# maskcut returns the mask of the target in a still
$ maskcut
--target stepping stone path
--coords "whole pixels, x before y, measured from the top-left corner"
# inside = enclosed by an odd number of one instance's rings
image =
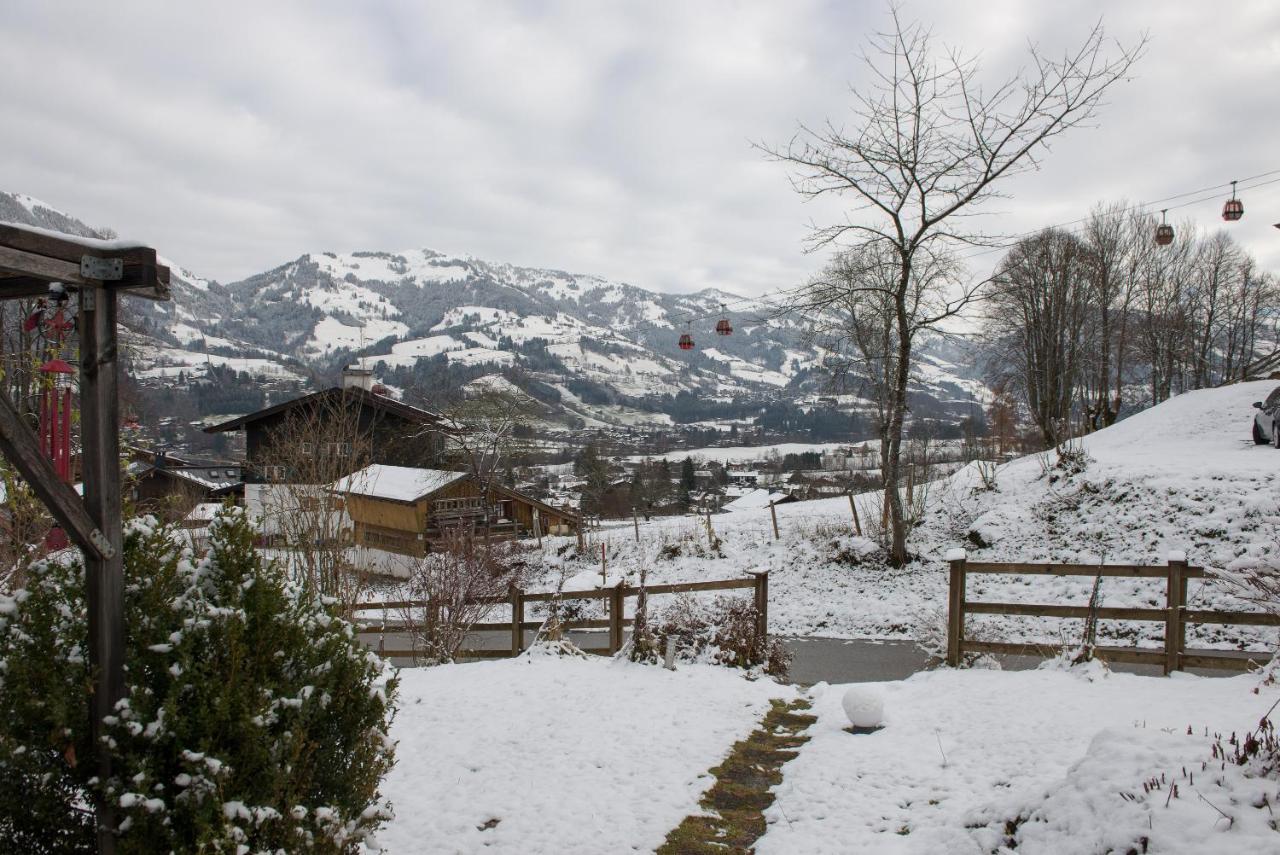
[[[751,853],[754,842],[767,831],[763,812],[775,799],[770,789],[782,781],[781,766],[797,755],[799,747],[810,739],[805,732],[817,717],[800,712],[811,707],[808,701],[800,699],[788,704],[776,700],[758,728],[744,740],[737,742],[725,760],[710,771],[718,780],[703,796],[700,802],[706,813],[685,818],[657,851],[659,855],[701,855],[705,853]]]

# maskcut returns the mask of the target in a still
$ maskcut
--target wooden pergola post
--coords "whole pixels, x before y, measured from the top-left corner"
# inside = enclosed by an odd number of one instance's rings
[[[96,774],[104,782],[112,776],[112,752],[101,739],[102,722],[124,696],[123,552],[122,488],[119,435],[118,299],[121,292],[156,299],[168,299],[169,269],[158,264],[153,248],[86,239],[0,224],[0,300],[46,295],[54,282],[79,293],[81,464],[84,487],[83,501],[57,474],[52,463],[41,452],[39,441],[12,401],[0,394],[0,449],[84,554],[89,641],[89,663],[93,676],[89,713]],[[107,800],[95,803],[96,839],[99,853],[115,853],[116,807]]]
[[[112,550],[105,555],[85,555],[90,667],[96,677],[91,703],[91,729],[99,776],[105,781],[111,778],[111,753],[103,748],[100,731],[104,717],[115,713],[115,706],[125,695],[123,668],[124,664],[122,490],[119,451],[119,411],[117,341],[117,292],[104,287],[86,287],[80,291],[80,376],[82,472],[86,510]],[[114,839],[111,805],[100,805],[99,846]]]

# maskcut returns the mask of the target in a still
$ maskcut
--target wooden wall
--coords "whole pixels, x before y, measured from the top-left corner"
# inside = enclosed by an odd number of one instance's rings
[[[469,478],[456,481],[439,491],[414,503],[401,502],[367,496],[349,495],[347,501],[347,510],[355,525],[355,539],[358,544],[408,555],[421,556],[431,540],[437,538],[440,521],[435,512],[435,502],[444,499],[463,499],[480,497],[480,485]],[[533,533],[533,504],[526,498],[504,488],[494,488],[488,491],[488,504],[501,504],[509,508],[520,536],[527,536]],[[577,517],[539,505],[541,530],[544,535],[554,526],[566,525],[576,529]],[[425,535],[422,540],[417,539],[419,534]]]

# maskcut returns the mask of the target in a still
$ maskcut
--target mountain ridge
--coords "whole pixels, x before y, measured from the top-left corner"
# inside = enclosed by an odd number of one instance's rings
[[[783,403],[805,410],[823,406],[855,418],[870,405],[855,394],[837,395],[825,386],[824,351],[806,345],[800,319],[776,314],[767,301],[713,288],[682,294],[659,292],[592,274],[517,265],[429,249],[308,253],[230,284],[210,280],[171,262],[173,301],[140,306],[133,328],[138,337],[133,372],[144,383],[199,376],[217,364],[266,383],[314,384],[335,377],[342,365],[358,362],[374,369],[378,379],[399,394],[473,382],[497,374],[543,403],[549,422],[567,426],[658,425],[691,420],[704,410],[710,419]],[[959,421],[987,396],[966,342],[938,335],[924,344],[913,387],[918,417]],[[0,192],[0,219],[98,237],[107,233],[29,196]],[[734,328],[732,335],[716,335],[715,325],[723,310]],[[690,332],[697,346],[688,352],[676,347],[680,333]],[[696,399],[677,413],[671,401],[683,393]]]

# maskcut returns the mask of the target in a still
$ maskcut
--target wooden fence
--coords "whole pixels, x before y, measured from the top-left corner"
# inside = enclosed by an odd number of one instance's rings
[[[608,616],[604,619],[568,621],[560,624],[564,631],[608,629],[608,647],[584,648],[585,653],[608,655],[616,653],[623,647],[625,630],[635,622],[625,616],[626,600],[639,594],[641,589],[619,581],[615,586],[584,591],[529,593],[513,586],[509,596],[471,600],[468,604],[511,605],[511,619],[504,622],[474,624],[469,632],[510,632],[510,647],[501,649],[465,649],[458,652],[459,658],[470,659],[506,658],[520,655],[524,648],[524,631],[536,631],[543,627],[543,621],[525,621],[525,606],[530,603],[578,600],[606,600]],[[767,639],[768,625],[768,571],[750,572],[746,578],[686,583],[645,585],[646,596],[742,589],[752,589],[758,633]],[[416,608],[430,609],[429,601],[387,601],[356,604],[353,612],[383,610],[399,611]],[[411,649],[386,649],[379,639],[378,654],[386,658],[416,658],[421,652]],[[407,625],[360,626],[360,634],[407,633]]]
[[[1186,649],[1186,625],[1193,624],[1280,626],[1280,615],[1252,612],[1196,610],[1187,608],[1188,579],[1206,577],[1203,568],[1188,566],[1185,560],[1170,560],[1166,566],[1011,563],[970,562],[965,558],[950,560],[948,640],[946,662],[957,666],[966,652],[1039,656],[1053,655],[1054,645],[965,640],[965,616],[972,614],[1021,615],[1045,617],[1159,622],[1164,624],[1163,648],[1095,647],[1096,656],[1107,661],[1160,665],[1165,674],[1190,667],[1245,671],[1260,660],[1224,651]],[[1063,576],[1144,578],[1165,580],[1165,608],[1096,607],[1025,603],[970,601],[966,599],[966,582],[968,574],[1001,574]]]

